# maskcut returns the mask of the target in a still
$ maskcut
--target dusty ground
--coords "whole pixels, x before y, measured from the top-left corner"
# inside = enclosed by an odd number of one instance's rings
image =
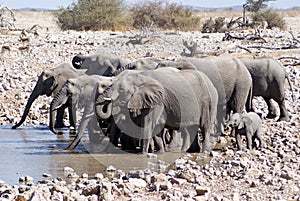
[[[45,69],[54,67],[62,62],[70,62],[72,57],[80,52],[84,54],[99,52],[106,52],[133,59],[151,55],[157,57],[171,59],[179,57],[184,48],[182,40],[196,42],[203,53],[197,56],[214,53],[222,49],[221,54],[229,54],[235,56],[270,56],[276,59],[283,57],[295,57],[291,59],[282,59],[293,85],[296,101],[291,101],[291,93],[287,88],[287,106],[291,116],[291,122],[277,122],[273,120],[263,119],[263,128],[264,137],[267,147],[256,151],[237,152],[230,137],[221,138],[219,143],[229,143],[227,148],[213,152],[210,162],[205,165],[200,165],[196,163],[207,157],[199,155],[187,155],[184,159],[177,161],[170,171],[161,175],[151,173],[153,180],[147,180],[146,176],[127,180],[118,179],[110,183],[106,179],[88,180],[81,180],[68,185],[64,181],[54,180],[30,186],[10,187],[0,182],[0,197],[6,196],[12,200],[18,195],[24,198],[33,197],[38,200],[42,196],[52,199],[67,197],[71,200],[75,200],[75,198],[95,200],[99,198],[124,200],[223,200],[300,200],[300,119],[299,115],[300,111],[299,95],[300,91],[300,65],[291,65],[299,62],[300,44],[300,12],[282,12],[288,27],[287,31],[275,30],[267,30],[263,35],[267,43],[259,41],[241,41],[237,40],[221,41],[225,34],[203,34],[199,32],[182,33],[173,31],[154,33],[154,37],[147,43],[140,45],[126,44],[135,33],[128,32],[78,32],[72,31],[60,32],[51,13],[29,12],[17,12],[15,25],[16,29],[27,29],[37,24],[41,27],[38,30],[39,35],[28,34],[30,42],[19,42],[20,31],[8,31],[2,30],[0,37],[3,45],[9,46],[11,51],[2,51],[0,62],[0,75],[1,79],[0,92],[0,125],[11,125],[19,120],[26,100],[34,86],[37,76]],[[51,98],[41,97],[35,104],[24,125],[31,126],[48,124],[47,114]],[[259,99],[255,99],[255,105],[258,111],[266,113],[265,104]],[[219,15],[225,14],[223,13],[204,12],[203,18]],[[286,47],[291,44],[295,45],[293,49],[279,49],[274,47]],[[29,45],[30,50],[21,52],[18,48]],[[250,48],[250,53],[237,46]],[[269,48],[251,48],[251,46],[273,47]],[[232,13],[234,17],[241,15],[241,13]],[[291,29],[295,38],[288,32]],[[231,14],[226,12],[229,20]]]

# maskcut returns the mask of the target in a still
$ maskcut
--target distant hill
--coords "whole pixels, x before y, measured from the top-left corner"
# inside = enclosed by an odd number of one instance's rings
[[[243,7],[240,5],[233,6],[227,7],[220,7],[216,8],[210,7],[212,8],[208,7],[202,7],[194,6],[186,5],[182,5],[185,7],[195,9],[201,11],[210,11],[215,10],[222,11],[226,10],[241,11],[243,10]]]
[[[57,9],[53,9],[39,8],[33,8],[28,7],[24,8],[17,9],[15,10],[24,11],[42,11],[40,12],[45,11],[53,11]]]

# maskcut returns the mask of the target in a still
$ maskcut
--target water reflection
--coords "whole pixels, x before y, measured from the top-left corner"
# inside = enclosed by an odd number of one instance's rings
[[[34,181],[41,180],[43,172],[51,174],[54,178],[59,177],[64,177],[63,167],[71,167],[79,174],[87,173],[92,177],[99,172],[104,172],[107,166],[112,165],[118,169],[126,171],[134,169],[146,169],[144,168],[156,169],[159,160],[165,161],[167,163],[171,164],[182,154],[178,153],[168,153],[160,155],[156,158],[148,158],[144,155],[121,152],[110,154],[105,154],[101,153],[84,138],[82,142],[74,151],[70,152],[64,151],[72,138],[65,131],[63,135],[55,135],[49,131],[48,127],[36,127],[32,128],[24,127],[15,130],[11,130],[10,127],[0,127],[0,180],[3,180],[11,185],[17,184],[19,178],[27,175],[33,177]]]

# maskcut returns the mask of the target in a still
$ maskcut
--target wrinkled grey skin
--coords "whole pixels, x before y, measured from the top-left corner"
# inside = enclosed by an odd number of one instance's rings
[[[158,69],[131,73],[121,76],[119,80],[113,83],[110,87],[112,91],[111,98],[111,102],[106,105],[112,104],[112,111],[106,111],[106,113],[112,113],[115,121],[119,128],[127,134],[144,140],[143,153],[147,153],[151,138],[160,135],[160,132],[164,127],[169,129],[180,130],[183,137],[183,143],[182,150],[186,151],[195,139],[199,127],[203,138],[202,151],[210,151],[209,137],[216,119],[216,115],[218,96],[216,89],[206,75],[200,72],[190,71],[179,71],[173,68],[160,68]],[[156,141],[160,142],[159,148],[163,150],[162,140],[157,137]],[[96,98],[96,106],[98,103]],[[96,114],[98,113],[96,107]]]
[[[56,67],[48,70],[43,71],[39,76],[35,86],[31,93],[26,105],[25,109],[20,121],[11,128],[15,129],[20,126],[25,120],[33,103],[38,97],[43,95],[50,96],[54,96],[60,89],[67,79],[76,77],[84,74],[84,71],[80,70],[80,71],[73,68],[71,64],[67,63],[62,63]],[[68,108],[70,115],[71,111],[71,108],[69,104],[65,104],[60,108],[58,108],[56,121],[56,127],[63,127],[63,123],[64,109]],[[75,127],[75,123],[72,116],[70,116],[70,126]]]
[[[118,69],[125,66],[129,63],[129,61],[125,59],[123,59],[113,55],[102,53],[97,53],[99,54],[85,55],[77,55],[73,57],[72,62],[73,67],[77,69],[87,69],[86,74],[91,75],[95,75],[112,76],[113,73]]]
[[[84,109],[84,110],[78,129],[77,134],[75,138],[72,142],[66,149],[70,150],[74,149],[78,144],[84,133],[84,131],[88,126],[90,140],[96,140],[93,129],[98,127],[92,123],[97,122],[94,113],[94,98],[96,93],[95,89],[97,88],[101,93],[113,82],[114,78],[95,75],[84,75],[76,78],[68,79],[67,81],[61,89],[56,95],[53,99],[50,106],[50,130],[57,134],[57,132],[54,128],[54,124],[56,109],[60,107],[60,105],[65,104],[69,100],[71,100],[74,112],[79,109]]]
[[[243,111],[244,106],[249,107],[251,99],[252,87],[252,80],[250,74],[244,65],[237,59],[230,57],[209,57],[205,58],[185,58],[181,60],[172,62],[161,61],[160,66],[166,66],[170,65],[175,67],[181,70],[191,69],[195,69],[204,73],[211,81],[217,90],[219,99],[218,104],[218,112],[217,117],[218,121],[217,132],[219,135],[221,132],[221,123],[224,123],[225,114],[229,115],[230,111],[233,111],[234,113]]]
[[[280,113],[279,120],[289,121],[289,115],[285,105],[285,90],[284,88],[285,78],[287,78],[291,91],[292,89],[290,82],[284,68],[279,62],[274,59],[270,58],[259,58],[255,59],[251,58],[241,58],[240,60],[243,62],[250,73],[253,81],[253,96],[262,96],[266,102],[268,106],[269,111],[267,117],[268,118],[276,118],[276,106],[272,103],[271,98],[278,103],[280,109]]]
[[[242,148],[241,135],[246,135],[247,144],[247,148],[251,150],[253,148],[258,148],[258,146],[256,146],[255,140],[256,138],[259,142],[260,147],[264,146],[261,134],[262,128],[262,121],[259,116],[255,113],[254,112],[250,112],[248,113],[234,113],[230,118],[228,122],[228,126],[232,127],[231,135],[236,137],[236,141],[238,150],[241,150]]]

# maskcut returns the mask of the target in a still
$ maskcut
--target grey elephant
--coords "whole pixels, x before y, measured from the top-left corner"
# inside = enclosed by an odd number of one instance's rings
[[[60,89],[67,79],[77,77],[86,73],[82,70],[77,70],[73,68],[71,64],[67,63],[62,63],[56,67],[43,71],[39,76],[35,86],[31,93],[20,121],[11,128],[14,129],[22,125],[26,118],[34,101],[40,96],[44,95],[49,96],[54,96]],[[56,127],[64,127],[63,120],[64,112],[65,108],[68,108],[70,114],[72,109],[68,103],[57,109]],[[70,126],[75,128],[75,124],[74,119],[76,117],[69,116]]]
[[[186,152],[196,138],[199,127],[203,138],[202,151],[210,151],[209,138],[216,120],[218,96],[216,89],[206,75],[198,71],[190,70],[182,71],[172,68],[161,68],[154,70],[128,72],[110,86],[104,93],[112,96],[101,98],[107,102],[98,102],[96,97],[95,107],[96,114],[99,118],[103,118],[112,115],[118,127],[127,134],[144,140],[143,153],[147,153],[149,148],[150,140],[153,136],[159,145],[159,149],[163,149],[163,144],[160,135],[163,128],[173,129],[181,131],[183,138],[182,150]],[[106,108],[112,108],[110,111]]]
[[[259,116],[255,113],[254,112],[250,112],[248,113],[234,113],[230,118],[228,122],[228,126],[232,127],[232,136],[235,136],[238,150],[242,150],[242,144],[241,135],[246,135],[247,147],[247,148],[251,150],[253,148],[259,148],[256,144],[255,139],[259,140],[259,144],[262,148],[264,146],[261,134],[262,130],[262,121]]]
[[[289,121],[289,115],[285,105],[285,88],[284,90],[285,79],[287,79],[291,90],[292,91],[291,83],[285,70],[279,62],[272,58],[268,58],[264,57],[265,58],[255,58],[257,59],[249,58],[239,58],[245,65],[251,75],[253,83],[253,91],[252,96],[262,96],[266,102],[268,106],[268,111],[267,118],[276,118],[276,106],[272,103],[271,98],[278,103],[280,111],[279,121],[283,120],[285,121]]]
[[[77,55],[72,58],[72,64],[74,68],[79,69],[87,69],[86,74],[91,75],[95,75],[112,76],[114,72],[118,69],[123,67],[127,65],[126,64],[130,63],[129,60],[124,59],[110,54],[102,53],[95,53],[97,54],[85,55]]]
[[[96,91],[95,92],[96,88],[102,92],[113,82],[114,78],[110,77],[101,76],[95,75],[84,75],[76,78],[72,78],[67,80],[67,81],[53,99],[50,105],[50,121],[49,125],[51,131],[57,133],[54,127],[56,108],[60,108],[60,105],[65,104],[68,100],[72,102],[72,107],[74,108],[74,112],[79,109],[83,109],[84,111],[77,130],[77,134],[75,138],[67,148],[69,150],[74,149],[80,141],[84,134],[85,129],[88,127],[90,141],[97,141],[97,136],[95,130],[99,130],[99,126],[97,125],[97,121],[96,117],[94,113],[94,99]],[[74,117],[77,114],[73,114]]]
[[[176,68],[181,70],[192,69],[202,72],[209,78],[215,87],[218,93],[219,100],[218,101],[218,112],[217,116],[218,122],[217,130],[218,136],[221,132],[221,123],[225,123],[224,122],[225,117],[227,113],[227,118],[231,111],[234,113],[238,112],[242,112],[245,106],[249,108],[251,103],[252,89],[252,81],[251,76],[244,64],[236,58],[225,56],[221,57],[193,58],[183,58],[182,60],[174,61],[161,61],[160,66],[172,66]]]

